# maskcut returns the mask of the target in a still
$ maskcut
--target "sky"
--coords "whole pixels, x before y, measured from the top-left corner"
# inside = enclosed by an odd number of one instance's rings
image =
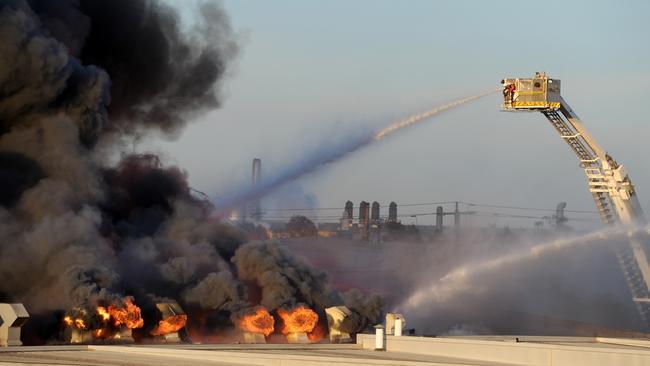
[[[650,86],[649,1],[533,1],[499,2],[475,1],[294,0],[274,1],[233,0],[223,2],[242,46],[225,85],[223,106],[196,119],[173,140],[157,135],[139,143],[136,150],[160,152],[169,163],[177,164],[187,171],[191,185],[217,202],[250,185],[251,159],[262,158],[263,176],[270,176],[314,153],[368,131],[374,131],[401,118],[470,95],[500,86],[503,77],[530,77],[538,70],[562,80],[562,94],[591,133],[614,158],[627,167],[643,207],[650,211],[650,169],[645,157],[650,156],[650,128],[645,110]],[[552,209],[563,200],[570,210],[596,211],[578,160],[540,113],[501,113],[498,93],[403,131],[299,179],[263,200],[265,209],[295,207],[343,207],[346,200],[387,203],[393,200],[399,204],[445,201],[458,201]],[[477,215],[468,219],[471,224],[531,227],[535,220],[499,218]],[[193,1],[174,2],[189,25],[195,19]],[[400,214],[436,211],[433,206],[401,207]],[[597,215],[575,214],[593,221],[573,222],[577,226],[598,226]],[[433,223],[434,217],[418,217],[418,224]],[[319,211],[321,215],[340,215],[340,211]],[[416,219],[404,217],[406,224]]]

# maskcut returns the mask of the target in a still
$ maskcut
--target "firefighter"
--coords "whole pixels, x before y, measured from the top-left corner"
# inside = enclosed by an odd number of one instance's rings
[[[504,98],[510,102],[511,105],[514,101],[514,95],[516,88],[515,84],[511,82],[511,84],[506,85],[503,91]]]

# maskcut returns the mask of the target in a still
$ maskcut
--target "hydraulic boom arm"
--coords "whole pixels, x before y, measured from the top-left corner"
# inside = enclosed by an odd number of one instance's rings
[[[601,148],[594,138],[587,132],[579,118],[560,94],[560,80],[548,78],[543,72],[537,72],[533,78],[502,79],[504,100],[503,107],[504,111],[539,111],[546,117],[577,156],[586,174],[589,190],[593,197],[602,221],[606,224],[645,225],[646,221],[633,185],[623,166],[619,164]],[[617,254],[634,300],[643,319],[650,327],[650,268],[646,254],[647,248],[636,239],[630,239],[630,249],[620,250]]]

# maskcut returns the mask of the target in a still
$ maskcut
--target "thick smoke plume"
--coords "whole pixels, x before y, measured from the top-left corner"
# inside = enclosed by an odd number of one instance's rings
[[[229,64],[237,49],[227,16],[217,4],[208,2],[202,4],[200,10],[201,17],[188,35],[181,28],[178,17],[174,10],[158,2],[141,0],[68,0],[62,1],[40,0],[29,0],[30,4],[51,37],[63,44],[70,54],[82,64],[98,66],[110,76],[110,104],[107,109],[111,122],[109,128],[135,132],[141,127],[153,127],[172,134],[183,126],[187,118],[198,112],[219,106],[218,89]]]
[[[119,152],[117,143],[122,137],[157,131],[173,134],[197,113],[220,105],[220,87],[238,47],[228,17],[218,3],[202,2],[199,21],[193,29],[182,28],[175,10],[161,2],[142,0],[0,0],[0,193],[0,301],[24,302],[33,317],[25,334],[40,337],[27,339],[27,343],[47,342],[52,319],[74,308],[118,304],[129,294],[143,307],[143,316],[152,313],[154,302],[173,298],[188,310],[191,322],[193,312],[236,315],[263,302],[271,308],[300,302],[316,307],[344,302],[346,297],[329,287],[327,278],[275,244],[245,244],[240,232],[211,218],[213,209],[210,203],[193,196],[182,168],[166,166],[154,155],[126,155],[114,166],[107,162]],[[351,303],[351,308],[367,320],[380,303],[375,299]]]

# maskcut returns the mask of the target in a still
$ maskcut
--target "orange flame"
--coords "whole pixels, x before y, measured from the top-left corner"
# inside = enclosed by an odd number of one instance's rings
[[[264,307],[258,307],[253,314],[246,315],[241,318],[239,326],[243,330],[248,332],[265,334],[263,335],[267,336],[274,332],[274,319]]]
[[[106,331],[105,330],[100,328],[101,329],[96,329],[92,331],[92,334],[94,338],[104,338]]]
[[[86,326],[85,321],[81,318],[74,318],[70,315],[66,315],[63,319],[64,323],[69,327],[76,328],[81,330],[85,330]]]
[[[302,305],[300,305],[290,311],[286,311],[283,309],[278,309],[278,314],[282,319],[284,324],[282,331],[283,334],[294,333],[309,333],[313,331],[318,321],[318,316],[316,312]]]
[[[133,303],[133,298],[127,297],[123,299],[124,307],[120,307],[108,306],[108,312],[113,319],[115,326],[119,326],[123,324],[130,329],[140,328],[144,326],[144,321],[141,315],[141,311],[139,307]]]
[[[110,318],[110,314],[106,308],[104,307],[98,306],[96,309],[97,313],[101,316],[104,322],[107,322]]]
[[[74,322],[71,316],[68,315],[63,318],[63,319],[66,325],[68,326],[72,326]]]
[[[155,336],[167,334],[179,331],[181,329],[185,326],[188,317],[184,314],[177,314],[179,315],[174,315],[160,321],[158,326],[150,333]]]
[[[308,339],[309,339],[311,343],[316,343],[320,342],[323,338],[325,338],[326,334],[325,330],[321,325],[317,324],[311,333],[308,334]]]

